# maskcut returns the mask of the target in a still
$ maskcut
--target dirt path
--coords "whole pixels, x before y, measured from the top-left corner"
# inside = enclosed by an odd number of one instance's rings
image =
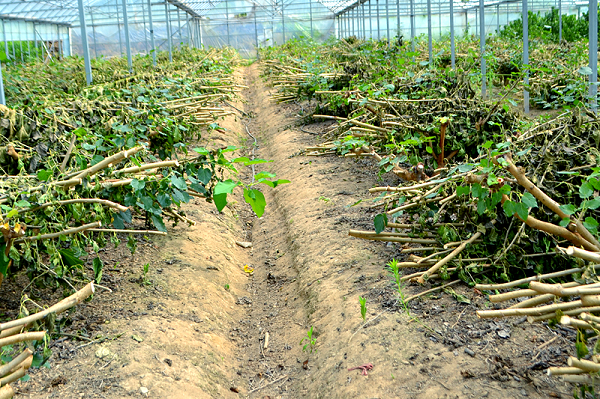
[[[389,277],[382,267],[392,258],[400,256],[399,248],[349,238],[346,233],[351,227],[372,230],[374,211],[365,206],[348,207],[364,197],[368,189],[376,184],[377,168],[368,161],[359,162],[333,157],[314,157],[296,156],[307,146],[315,144],[315,135],[305,133],[322,131],[326,124],[312,125],[302,130],[293,126],[303,109],[299,106],[284,107],[270,103],[268,90],[260,79],[257,64],[246,70],[246,110],[256,113],[248,128],[260,138],[260,157],[275,160],[270,169],[293,183],[274,190],[268,197],[270,206],[264,217],[255,223],[253,230],[255,273],[249,285],[253,305],[238,334],[244,338],[245,359],[242,374],[247,380],[250,390],[272,383],[249,397],[324,398],[394,397],[413,398],[472,397],[542,397],[568,390],[555,387],[541,375],[527,380],[503,371],[513,366],[512,360],[522,361],[522,344],[545,335],[543,329],[524,328],[478,321],[473,317],[475,305],[484,306],[484,300],[465,288],[463,294],[472,299],[472,306],[466,308],[451,298],[412,307],[419,317],[413,321],[400,310]],[[316,353],[304,353],[298,344],[312,325],[316,336]],[[358,296],[367,297],[369,325],[363,329]],[[374,367],[367,377],[346,369],[371,362]],[[495,332],[513,329],[511,341],[500,339]],[[460,339],[468,331],[479,331],[479,339]],[[260,350],[266,332],[270,334],[268,350]],[[473,357],[464,352],[465,347],[472,348]],[[382,184],[397,184],[396,180]]]
[[[239,196],[219,215],[211,205],[197,199],[184,207],[188,216],[199,223],[194,227],[178,226],[169,237],[142,243],[133,257],[123,245],[102,254],[107,265],[103,282],[114,291],[97,295],[91,303],[80,306],[67,330],[93,339],[92,343],[62,338],[54,342],[52,368],[33,372],[31,382],[18,385],[23,398],[118,398],[134,396],[161,398],[444,398],[569,397],[570,388],[556,385],[539,370],[553,359],[565,355],[560,338],[543,327],[475,320],[475,309],[487,307],[486,299],[465,287],[454,289],[472,303],[463,305],[446,294],[410,305],[411,318],[400,308],[391,278],[383,268],[393,257],[400,258],[400,247],[348,238],[349,228],[371,229],[375,210],[364,203],[350,208],[375,184],[398,184],[394,177],[384,176],[377,182],[377,168],[369,161],[356,161],[335,157],[307,157],[299,155],[304,148],[315,143],[328,123],[310,125],[302,129],[294,126],[302,105],[286,106],[272,104],[256,64],[239,72],[249,88],[242,93],[247,103],[235,105],[254,117],[229,118],[211,138],[213,146],[243,144],[249,149],[253,144],[245,129],[257,138],[256,156],[275,161],[264,168],[293,183],[264,190],[268,203],[265,215],[258,220]],[[312,325],[316,340],[315,353],[303,352],[300,342]],[[367,325],[363,328],[358,297],[367,297]],[[367,376],[347,369],[367,363],[374,365]],[[243,250],[235,241],[251,241],[254,247]],[[255,269],[251,276],[242,269],[246,264]],[[251,182],[251,171],[245,170],[243,180]],[[151,265],[144,278],[141,265]],[[417,288],[407,287],[408,296]],[[533,344],[539,351],[527,351]]]

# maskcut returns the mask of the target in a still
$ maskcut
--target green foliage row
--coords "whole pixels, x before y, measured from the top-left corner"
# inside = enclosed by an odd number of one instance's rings
[[[548,13],[543,14],[529,11],[528,16],[528,29],[530,40],[535,39],[542,40],[546,42],[559,43],[559,18],[558,9],[553,7]],[[583,13],[579,19],[576,15],[562,15],[562,38],[568,42],[575,42],[588,39],[589,31],[589,13]],[[502,39],[509,40],[513,39],[522,40],[523,36],[523,21],[521,16],[519,19],[512,21],[501,29],[500,36]]]

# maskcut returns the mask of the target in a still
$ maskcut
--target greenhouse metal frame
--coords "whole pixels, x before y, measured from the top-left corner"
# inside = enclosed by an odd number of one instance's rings
[[[91,84],[93,80],[90,58],[126,56],[132,73],[132,57],[137,54],[151,55],[156,63],[156,51],[167,51],[171,61],[173,49],[178,47],[233,46],[245,57],[256,57],[258,48],[283,43],[293,38],[308,37],[321,42],[331,37],[341,38],[355,36],[364,39],[388,40],[407,38],[413,45],[419,36],[428,39],[430,62],[434,57],[431,41],[446,35],[450,36],[451,67],[455,66],[455,35],[479,35],[480,43],[482,96],[486,97],[485,37],[498,33],[503,26],[519,18],[523,18],[523,65],[529,65],[528,11],[543,12],[556,8],[559,15],[559,39],[562,40],[562,15],[577,14],[598,8],[597,0],[585,2],[558,0],[477,0],[459,1],[407,0],[287,0],[238,0],[222,1],[200,0],[169,0],[162,2],[147,0],[60,0],[11,2],[0,0],[0,22],[2,26],[0,52],[4,50],[4,63],[24,62],[33,56],[51,60],[53,56],[79,55],[84,57],[87,83]],[[589,76],[589,92],[592,99],[597,97],[597,11],[589,16],[589,66],[592,72]],[[0,103],[5,104],[4,91],[0,79]],[[524,91],[524,108],[528,111],[528,92]],[[14,47],[20,47],[18,58]]]

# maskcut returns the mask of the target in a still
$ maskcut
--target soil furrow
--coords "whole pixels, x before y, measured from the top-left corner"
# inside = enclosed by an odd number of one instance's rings
[[[428,301],[423,307],[417,300],[410,310],[419,318],[412,319],[400,308],[389,277],[383,267],[393,256],[400,257],[399,247],[353,239],[347,236],[348,229],[362,226],[372,230],[372,218],[377,212],[363,205],[348,207],[366,196],[367,190],[375,184],[397,184],[393,177],[385,176],[383,182],[376,180],[376,166],[370,161],[354,161],[332,157],[312,157],[296,156],[307,146],[315,144],[315,136],[292,127],[303,107],[275,105],[269,101],[269,91],[260,78],[257,64],[246,69],[246,111],[256,115],[247,124],[260,143],[259,157],[275,161],[266,168],[293,182],[267,192],[268,205],[266,214],[254,223],[253,231],[255,272],[248,287],[252,305],[238,332],[246,338],[243,345],[244,361],[240,372],[247,381],[250,397],[316,398],[371,397],[432,398],[453,397],[547,397],[551,383],[542,377],[525,380],[517,376],[511,377],[511,357],[520,352],[519,343],[530,339],[533,334],[543,335],[543,328],[526,330],[516,327],[517,342],[499,341],[493,337],[452,344],[452,329],[496,331],[505,325],[478,321],[473,317],[475,306],[484,306],[484,298],[477,298],[467,287],[455,288],[473,300],[468,308],[451,297],[437,303]],[[303,352],[299,343],[312,325],[316,339],[316,352]],[[367,297],[367,325],[363,329],[358,296]],[[347,369],[368,363],[374,364],[367,376]],[[323,130],[326,124],[311,125],[310,132]],[[465,353],[465,347],[474,347],[475,357]],[[266,332],[270,335],[268,348],[263,348]],[[410,295],[414,288],[408,287],[405,294]]]

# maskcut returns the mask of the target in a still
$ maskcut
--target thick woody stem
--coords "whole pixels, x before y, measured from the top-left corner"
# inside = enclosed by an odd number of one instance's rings
[[[507,154],[505,159],[507,163],[506,169],[513,175],[520,185],[528,191],[543,204],[563,219],[570,217],[560,209],[560,205],[541,190],[532,182],[530,181],[520,169],[515,166],[509,154]],[[591,244],[591,250],[596,251],[600,251],[600,243],[583,225],[581,221],[577,220],[575,222],[577,232],[587,241]]]

